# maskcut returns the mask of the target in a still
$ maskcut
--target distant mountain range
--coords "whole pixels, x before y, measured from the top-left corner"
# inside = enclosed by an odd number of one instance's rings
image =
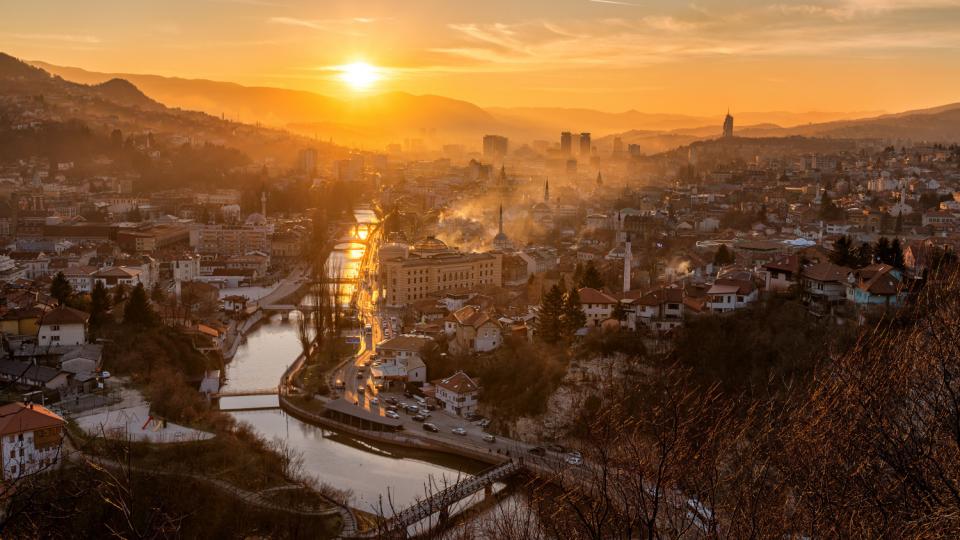
[[[197,110],[234,120],[286,128],[308,136],[353,146],[380,146],[415,136],[430,143],[463,142],[476,149],[483,133],[504,134],[519,142],[538,139],[557,140],[561,131],[591,131],[599,148],[612,146],[613,136],[619,136],[625,144],[639,144],[645,153],[663,151],[692,142],[719,136],[723,113],[710,117],[630,111],[614,113],[578,108],[483,108],[465,101],[439,96],[395,92],[343,100],[311,92],[267,87],[249,87],[234,83],[136,74],[102,73],[32,61],[32,65],[76,83],[94,85],[115,100],[145,107],[154,100],[169,107]],[[736,114],[737,135],[747,137],[773,137],[797,135],[844,138],[914,139],[946,142],[960,140],[960,103],[889,115],[876,111],[842,112],[741,112]]]

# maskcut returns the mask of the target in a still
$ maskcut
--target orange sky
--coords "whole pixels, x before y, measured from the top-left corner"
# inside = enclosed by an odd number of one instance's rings
[[[161,2],[6,2],[0,9],[0,50],[22,58],[109,72],[149,73],[303,89],[346,98],[356,91],[341,81],[337,66],[360,60],[379,66],[381,78],[366,91],[400,90],[462,98],[481,105],[589,107],[604,110],[715,114],[717,110],[883,110],[894,111],[960,101],[960,0],[832,0],[788,2],[699,0],[691,3],[659,0],[489,0],[469,3],[456,0],[321,0],[195,0]]]

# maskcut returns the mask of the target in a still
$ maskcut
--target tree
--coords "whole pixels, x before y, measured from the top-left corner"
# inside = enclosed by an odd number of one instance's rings
[[[821,203],[819,211],[819,217],[823,220],[831,220],[840,219],[844,214],[843,210],[834,203],[828,193],[824,192],[821,198]]]
[[[903,252],[900,239],[895,237],[891,244],[890,251],[890,260],[888,264],[900,270],[904,270],[905,264]]]
[[[593,262],[594,261],[589,261],[584,270],[579,286],[582,287],[588,287],[596,289],[600,289],[604,287],[604,282],[599,272]]]
[[[92,332],[95,336],[99,330],[109,317],[110,299],[106,289],[102,281],[97,281],[91,294],[91,310],[89,324]]]
[[[142,283],[138,283],[131,293],[124,309],[124,324],[135,325],[148,327],[155,325],[155,314],[150,304],[144,287]]]
[[[166,298],[166,294],[158,281],[151,289],[150,296],[151,301],[158,305],[162,304]]]
[[[735,257],[734,255],[725,244],[721,244],[714,256],[714,264],[718,266],[723,266],[735,263]]]
[[[123,304],[127,298],[127,286],[119,282],[114,288],[112,301],[115,306]]]
[[[586,316],[583,311],[578,290],[574,287],[564,295],[561,322],[563,336],[567,338],[572,338],[578,330],[586,325]]]
[[[563,312],[564,296],[559,284],[555,284],[550,289],[543,297],[540,307],[537,324],[537,331],[539,338],[548,343],[557,343],[562,335],[561,316]]]
[[[832,263],[840,266],[844,266],[848,267],[853,266],[855,257],[853,253],[852,241],[849,236],[844,235],[837,240],[834,244],[834,248],[830,255],[830,259]]]
[[[612,317],[621,323],[627,320],[628,316],[628,312],[624,304],[618,301],[614,307],[612,313]]]
[[[63,306],[72,294],[72,287],[70,283],[62,272],[58,272],[51,283],[50,289],[50,293],[53,298],[57,300],[59,306]]]
[[[856,250],[854,259],[855,263],[855,267],[863,267],[872,263],[874,254],[872,245],[867,242],[863,242]]]

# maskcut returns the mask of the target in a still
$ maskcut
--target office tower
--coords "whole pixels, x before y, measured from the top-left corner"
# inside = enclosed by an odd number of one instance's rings
[[[561,137],[560,144],[561,154],[566,155],[570,155],[572,152],[572,132],[562,132]]]
[[[582,157],[589,157],[591,153],[591,134],[588,132],[584,132],[579,134],[579,155]]]
[[[507,155],[508,145],[508,141],[507,137],[496,135],[485,135],[483,138],[483,154],[485,159],[502,159]]]

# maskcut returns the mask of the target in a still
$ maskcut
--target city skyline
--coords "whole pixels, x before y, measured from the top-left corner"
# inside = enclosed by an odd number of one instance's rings
[[[960,47],[960,36],[952,29],[960,16],[960,2],[949,0],[839,0],[794,4],[754,1],[710,1],[679,6],[665,1],[637,2],[600,0],[554,3],[536,1],[517,6],[497,1],[469,8],[427,0],[397,9],[393,2],[369,2],[360,7],[339,1],[309,3],[254,0],[214,0],[202,2],[128,6],[102,1],[91,7],[57,2],[19,7],[0,22],[0,35],[8,52],[25,59],[106,72],[143,73],[307,90],[340,98],[394,91],[448,96],[487,106],[587,107],[611,112],[629,110],[715,114],[717,110],[856,111],[899,111],[955,102],[960,76],[948,66]]]

